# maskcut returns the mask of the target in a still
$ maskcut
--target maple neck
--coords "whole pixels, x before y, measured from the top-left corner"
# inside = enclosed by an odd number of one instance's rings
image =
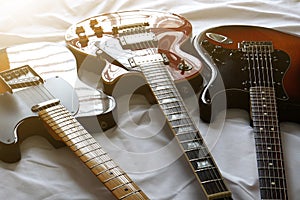
[[[231,193],[228,189],[219,170],[218,169],[199,131],[190,117],[184,104],[179,92],[171,78],[166,66],[162,63],[156,63],[145,65],[141,65],[139,66],[145,77],[155,97],[169,124],[191,167],[196,177],[202,188],[207,199],[231,199]]]
[[[112,193],[117,199],[127,200],[142,199],[149,199],[141,190],[130,178],[123,170],[119,168],[116,164],[103,149],[100,145],[81,125],[67,110],[63,105],[56,105],[38,112],[39,116],[49,129],[53,133],[63,141],[81,160],[93,173]]]
[[[280,133],[278,121],[277,116],[277,109],[276,105],[275,92],[274,88],[270,87],[251,87],[250,90],[251,112],[255,137],[256,152],[257,160],[257,164],[259,176],[259,183],[261,195],[261,199],[288,199],[287,193],[287,189],[284,166],[282,146]]]

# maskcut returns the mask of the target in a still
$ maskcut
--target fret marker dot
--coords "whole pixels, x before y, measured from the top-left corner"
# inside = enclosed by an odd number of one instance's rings
[[[276,130],[272,127],[271,130],[272,131]]]
[[[271,185],[275,185],[275,182],[271,182]]]
[[[261,127],[259,130],[261,131],[265,129]]]
[[[273,163],[269,163],[269,166],[273,166]]]
[[[123,190],[127,191],[130,189],[126,188]]]
[[[267,113],[264,113],[264,115],[267,115]]]
[[[266,107],[266,104],[263,104],[263,107]]]
[[[271,150],[271,147],[267,147],[268,150]]]

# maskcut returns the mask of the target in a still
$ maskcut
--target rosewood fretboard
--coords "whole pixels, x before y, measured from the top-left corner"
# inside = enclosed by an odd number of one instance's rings
[[[198,129],[189,115],[178,90],[177,89],[168,72],[166,66],[162,63],[152,63],[154,64],[141,65],[139,66],[156,98],[158,103],[166,118],[182,150],[204,192],[207,199],[231,199],[231,193],[227,187],[215,162]]]
[[[277,112],[274,88],[264,87],[250,87],[251,112],[255,137],[256,151],[258,172],[259,176],[259,182],[261,194],[261,199],[287,199],[287,188],[286,183],[282,148],[281,139],[277,116]]]
[[[281,199],[288,200],[286,179],[285,176],[284,163],[281,138],[278,121],[277,105],[276,100],[274,75],[273,72],[273,61],[277,59],[273,57],[272,53],[274,51],[272,42],[266,41],[257,41],[259,42],[251,41],[245,41],[241,43],[241,49],[244,53],[244,58],[248,64],[249,78],[249,82],[251,86],[249,90],[250,94],[251,117],[253,121],[253,124],[255,139],[258,173],[259,177],[259,183],[261,199]]]

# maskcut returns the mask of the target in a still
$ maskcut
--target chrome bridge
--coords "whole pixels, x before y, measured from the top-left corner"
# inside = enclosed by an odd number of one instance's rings
[[[36,85],[43,84],[43,80],[29,65],[25,65],[20,67],[4,71],[0,73],[0,82],[5,86],[5,90],[11,93],[12,93],[14,89],[20,89]]]

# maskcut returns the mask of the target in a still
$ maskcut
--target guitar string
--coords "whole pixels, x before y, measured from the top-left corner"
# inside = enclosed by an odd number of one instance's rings
[[[259,76],[259,68],[258,70],[259,64],[257,67],[255,62],[257,55],[255,51],[256,46],[254,45],[250,45],[252,46],[247,47],[247,55],[250,68],[251,71],[252,69],[252,74],[254,78],[254,79],[249,81],[251,81],[251,86],[254,90],[252,94],[251,93],[252,97],[254,94],[254,106],[253,104],[254,113],[256,116],[256,112],[261,113],[262,113],[259,106],[262,103],[264,103],[261,94],[261,90],[259,95],[257,92],[261,86],[259,86],[259,81],[260,83]],[[261,135],[260,131],[264,131],[266,127],[265,128],[265,124],[264,120],[261,120],[261,116],[259,116],[259,121],[257,125],[256,120],[257,120],[254,115],[254,125],[258,126],[257,133],[256,137],[259,137],[259,141],[261,141],[263,145],[262,146],[263,150],[266,146],[267,143],[266,138]],[[266,162],[263,153],[265,152],[257,147],[257,151],[256,149],[258,156],[261,152],[263,154],[257,158],[258,160],[258,166],[259,168],[263,168],[262,171],[265,172],[265,164]],[[263,182],[266,175],[264,174],[262,179],[259,175],[259,183],[261,190],[262,188],[262,182]],[[266,196],[270,197],[269,190],[265,190],[265,193],[261,194],[263,196],[266,192],[268,195]],[[270,172],[268,170],[267,173],[269,173]],[[262,169],[258,169],[259,171]],[[269,178],[269,174],[267,175]],[[260,97],[260,102],[259,100]],[[263,166],[260,165],[262,164]]]
[[[263,66],[262,59],[261,54],[262,56],[261,47],[262,46],[255,45],[254,44],[252,48],[253,63],[255,70],[257,73],[257,77],[256,90],[255,95],[258,95],[259,100],[257,102],[261,104],[261,103],[269,105],[268,101],[269,97],[265,94],[266,86],[264,80]],[[263,122],[262,128],[263,126],[263,128],[259,134],[264,134],[264,137],[265,143],[263,148],[267,148],[267,144],[268,136],[267,131],[268,128],[265,120],[269,120],[267,119],[269,118],[265,119],[265,111],[261,108],[261,105],[258,105],[257,107],[259,115],[259,120]],[[269,156],[269,152],[264,150],[263,151],[259,150],[262,154],[263,162],[263,167],[265,167],[266,162],[269,168],[269,164],[268,160],[265,160],[265,153]],[[268,170],[267,173],[268,181],[267,186],[272,182],[270,176],[270,170]],[[265,186],[266,182],[266,181],[265,177],[259,179]],[[273,199],[273,191],[271,194],[271,198]],[[257,93],[257,88],[259,92]]]
[[[260,98],[262,99],[266,97],[264,96],[267,96],[266,105],[272,105],[270,104],[276,105],[272,100],[274,101],[274,98],[268,97],[267,95],[270,95],[270,91],[273,95],[274,97],[274,92],[268,90],[270,89],[267,88],[274,88],[273,74],[272,70],[273,66],[272,67],[271,49],[267,49],[267,47],[260,47],[254,46],[255,50],[252,49],[250,54],[252,54],[252,59],[256,59],[257,61],[256,65],[253,62],[254,70],[253,70],[255,73],[255,66],[257,65],[257,71],[258,79],[263,79],[261,80],[257,80],[256,78],[256,82],[259,81],[258,84],[259,82]],[[272,128],[277,129],[278,125],[277,125],[275,120],[275,123],[272,118],[269,121],[267,116],[266,115],[267,119],[265,119],[265,115],[263,114],[262,119],[263,117],[263,122],[267,121],[274,125],[275,124],[276,126]],[[270,184],[273,184],[273,178],[271,174],[268,174],[268,176],[270,180]],[[275,190],[275,195],[277,199],[278,197],[277,190]],[[264,128],[271,128],[263,124]],[[274,192],[271,192],[269,196],[273,196]],[[256,52],[256,56],[254,56],[254,51]],[[277,158],[277,152],[275,149],[276,156]],[[262,110],[262,114],[266,112]],[[265,140],[265,144],[269,144]],[[261,69],[258,67],[262,65]],[[260,85],[261,81],[264,83]],[[275,180],[274,181],[274,183],[278,183]],[[281,189],[281,182],[279,182]],[[268,68],[268,62],[270,66]],[[273,136],[269,137],[273,139]],[[268,146],[262,146],[265,148]],[[280,198],[282,198],[280,192]],[[257,108],[260,109],[259,105]],[[269,61],[266,59],[269,58]],[[264,62],[264,58],[265,60],[265,65]],[[262,161],[265,163],[265,160]],[[262,73],[260,76],[260,72]],[[277,160],[276,158],[276,162],[278,162]],[[261,63],[258,62],[261,61]],[[267,154],[269,154],[268,151]],[[270,173],[270,171],[267,172]],[[280,174],[279,171],[278,174]],[[264,79],[266,78],[267,80]],[[263,158],[264,160],[264,155]],[[277,170],[278,172],[278,167]]]
[[[277,131],[276,134],[277,138],[280,143],[275,145],[277,145],[276,151],[276,155],[278,155],[277,149],[278,149],[280,153],[279,156],[279,161],[277,159],[276,162],[281,162],[280,163],[280,168],[277,168],[278,173],[285,177],[284,166],[284,161],[282,147],[282,143],[280,135],[280,127],[279,127],[276,102],[275,89],[274,84],[276,84],[274,79],[273,72],[273,65],[272,61],[271,52],[272,49],[269,49],[268,54],[269,61],[270,65],[269,67],[270,71],[271,82],[273,90],[272,93],[271,104],[275,105],[275,119],[273,122],[275,125],[274,129]],[[282,199],[286,197],[287,197],[286,188],[286,184],[285,179],[279,179],[280,189],[281,187],[284,191],[284,196],[281,196],[282,193],[280,191],[280,198]],[[273,117],[272,119],[274,119]]]
[[[267,105],[271,105],[270,99],[271,101],[272,97],[271,95],[270,97],[270,92],[272,93],[270,89],[273,87],[274,89],[273,83],[272,85],[272,80],[267,80],[266,85],[264,81],[264,83],[263,87],[266,89],[265,93]],[[273,138],[273,134],[271,134],[270,129],[270,123],[273,127],[274,124],[272,115],[269,116],[269,113],[270,109],[267,109],[267,113],[266,120],[268,120],[267,130],[265,130],[267,137],[266,139],[271,138]],[[276,185],[276,182],[271,174],[271,171],[268,170],[268,175],[269,183],[267,183],[271,185],[272,188],[272,184],[275,183]],[[266,50],[267,46],[261,46],[260,48],[262,63],[263,61],[263,55],[267,56],[266,54]],[[272,149],[271,152],[267,151],[267,153],[268,157],[267,162],[270,163],[270,160],[269,159],[271,154],[272,162],[272,163],[274,162],[272,154],[274,153]],[[278,199],[277,189],[274,194],[272,191],[272,198],[274,198]],[[267,69],[268,69],[268,63],[267,62],[266,65],[262,65],[262,70],[260,71],[264,72],[263,66],[264,67]],[[265,115],[263,115],[263,119],[265,122]],[[276,168],[278,167],[277,164],[276,160]],[[271,123],[269,122],[270,120],[271,122]],[[264,110],[263,112],[265,112]],[[277,155],[276,156],[277,158]],[[272,189],[273,191],[273,188]]]
[[[155,45],[153,41],[149,42],[150,41],[146,41],[143,45],[142,43],[135,44],[135,48],[138,49],[143,49],[150,50],[149,54],[155,54],[157,53],[157,49],[154,50]],[[167,77],[167,81],[169,81],[172,86],[173,91],[169,92],[174,94],[174,92],[176,93],[175,97],[179,99],[181,103],[182,101],[182,100],[179,95],[179,91],[178,93],[175,87],[176,87],[172,81],[170,81],[171,79],[170,75],[164,67],[163,68],[162,66],[161,71],[166,73]],[[207,148],[204,143],[204,140],[201,141],[201,139],[199,135],[196,134],[200,134],[198,130],[196,129],[194,124],[193,128],[195,131],[193,133],[197,135],[197,139],[198,145],[200,142],[202,148],[197,148],[197,150],[202,151],[201,155],[207,155],[208,151],[203,151],[203,146]],[[208,172],[210,173],[209,177],[215,177],[220,178],[220,175],[216,173],[216,172],[213,168],[212,164],[215,164],[210,162],[211,167],[206,167],[212,169]],[[222,191],[227,190],[225,186],[218,181],[216,185],[219,191],[218,192]],[[195,135],[193,135],[189,133],[187,139],[188,137],[188,141],[195,141]],[[176,108],[176,112],[180,112],[184,111],[183,106],[179,107],[182,109],[177,108],[181,105],[177,104],[175,108]],[[190,117],[186,111],[185,112],[189,118],[189,120],[192,121],[187,123],[191,126],[193,121],[190,118]],[[199,158],[199,153],[194,153],[193,157],[195,157]],[[140,29],[139,28],[139,33],[142,33],[146,30]],[[160,67],[159,63],[156,67]],[[151,88],[154,86],[150,84]],[[148,75],[144,73],[146,77]],[[212,174],[211,170],[212,170],[214,174]],[[194,168],[195,172],[196,174],[196,170]],[[148,78],[152,79],[149,77],[148,77]]]
[[[264,66],[262,59],[262,53],[263,55],[262,49],[262,45],[253,45],[252,56],[253,54],[253,61],[254,67],[258,70],[254,70],[257,71],[258,84],[257,82],[256,87],[257,88],[259,92],[257,95],[257,90],[255,95],[259,96],[260,102],[258,99],[258,103],[262,103],[268,105],[266,106],[270,105],[269,102],[270,97],[266,94],[268,89],[266,88],[267,86],[264,77],[264,71],[263,67],[267,67],[268,66]],[[270,122],[269,121],[267,126],[266,121],[267,120],[269,120],[269,116],[266,116],[265,113],[268,115],[268,110],[264,111],[260,104],[257,107],[259,115],[263,114],[261,115],[263,116],[259,116],[259,120],[263,122],[263,130],[258,134],[264,134],[264,140],[265,142],[263,151],[259,150],[262,154],[263,162],[263,167],[265,168],[266,163],[268,167],[270,167],[268,159],[270,156],[270,155],[269,151],[265,151],[265,148],[267,148],[268,132]],[[267,178],[269,183],[267,183],[267,187],[272,183],[272,179],[271,177],[270,170],[268,170],[267,173]],[[266,183],[266,179],[264,176],[260,181],[265,185]],[[271,192],[271,197],[273,200],[273,192]],[[265,161],[265,154],[266,154],[268,158]],[[267,188],[268,192],[270,190]]]
[[[246,47],[246,57],[248,64],[249,73],[250,87],[252,87],[254,91],[254,95],[255,94],[255,90],[256,76],[255,69],[253,65],[253,63],[251,63],[251,58],[253,58],[253,47]],[[251,108],[254,109],[255,109],[257,105],[259,105],[258,102],[258,100],[256,96],[253,97],[253,95],[251,92],[250,94],[254,100],[252,101],[254,105],[251,105]],[[262,148],[264,148],[264,144],[262,140],[264,138],[261,138],[259,134],[256,134],[255,137],[258,137],[260,142],[258,143],[262,142],[263,144]],[[253,116],[253,124],[255,127],[255,120],[258,120]],[[261,184],[259,181],[259,185],[261,189]],[[260,128],[261,127],[256,127],[258,128],[257,133]],[[260,167],[262,166],[259,166],[259,160],[258,161],[258,167]],[[258,158],[256,159],[260,159],[261,158],[256,157]],[[255,112],[255,110],[254,111],[251,112]],[[258,151],[258,149],[255,150]],[[259,168],[258,170],[260,170]],[[260,179],[259,180],[260,182]]]
[[[271,57],[271,50],[269,46],[267,46],[260,51],[263,52],[265,56],[266,68],[267,71],[269,76],[265,77],[268,78],[267,85],[266,85],[269,90],[270,87],[270,92],[268,89],[268,94],[270,95],[268,98],[268,104],[274,106],[274,110],[269,111],[276,114],[271,115],[271,123],[272,127],[267,127],[269,128],[268,132],[270,138],[277,138],[278,142],[281,142],[280,139],[278,122],[275,102],[272,102],[275,98],[274,82],[273,77],[273,73],[272,69],[273,69]],[[275,153],[275,159],[271,161],[276,163],[275,169],[272,169],[278,172],[276,173],[280,175],[280,169],[282,169],[283,165],[279,166],[277,165],[281,165],[278,163],[282,161],[281,154],[278,155],[278,152],[276,146],[274,150],[273,148],[270,153],[271,155]],[[269,174],[271,178],[270,179],[270,183],[273,184],[275,183],[274,187],[275,187],[275,198],[278,198],[283,199],[282,194],[280,191],[278,195],[278,190],[276,190],[277,187],[282,188],[282,182],[278,179],[279,177],[274,177],[270,174]],[[280,181],[276,181],[276,178],[279,180]],[[276,143],[275,145],[280,145]],[[270,156],[273,158],[274,156]],[[266,59],[269,58],[269,60]],[[282,175],[284,175],[283,172]],[[279,184],[279,186],[276,185]]]
[[[20,88],[33,87],[32,90],[22,90],[25,91],[21,93],[22,97],[34,103],[33,104],[37,102],[37,101],[42,102],[44,102],[48,100],[54,99],[54,97],[46,88],[45,90],[40,87],[40,83],[36,82],[38,83],[30,84],[25,82],[20,84]],[[102,162],[98,165],[102,164],[106,166],[107,170],[103,170],[101,173],[109,172],[113,169],[117,169],[121,176],[125,173],[121,171],[115,163],[111,159],[106,162],[112,161],[114,166],[112,169],[109,169],[109,166],[106,165],[104,160],[102,159],[103,155],[97,156],[101,161]],[[65,130],[65,136],[75,133],[77,136],[69,140],[71,140],[71,141],[78,137],[82,136],[80,126],[82,126],[78,123],[80,125],[75,127],[76,131],[72,131],[72,132],[67,134]],[[133,193],[128,196],[136,194],[134,190],[136,190],[136,188],[132,185],[132,181],[127,179],[128,178],[124,177],[128,183],[124,183],[121,179],[120,182],[125,186],[130,186],[130,187],[133,191]],[[91,149],[91,144],[85,143],[89,146],[85,146],[89,149],[88,153],[96,149]],[[28,72],[26,69],[22,68],[21,69],[25,76]],[[115,181],[114,182],[115,178],[119,178],[119,174],[118,174],[112,178],[114,180],[111,180],[115,183],[117,183],[117,181]],[[15,78],[19,76],[17,72],[13,71]],[[46,109],[52,107],[52,105],[49,105],[44,108]],[[38,101],[36,97],[36,93],[39,97]],[[85,142],[87,141],[85,138],[84,140],[79,142]],[[101,148],[103,148],[99,145],[98,141],[96,144]],[[73,141],[73,145],[77,144]],[[74,124],[76,124],[71,121],[70,122]],[[118,185],[120,185],[119,182],[118,182]],[[139,197],[136,199],[140,199]],[[91,158],[93,159],[97,158],[95,157],[96,158]],[[141,199],[143,199],[142,196]],[[79,150],[81,149],[76,149]],[[135,195],[134,197],[135,200]]]

